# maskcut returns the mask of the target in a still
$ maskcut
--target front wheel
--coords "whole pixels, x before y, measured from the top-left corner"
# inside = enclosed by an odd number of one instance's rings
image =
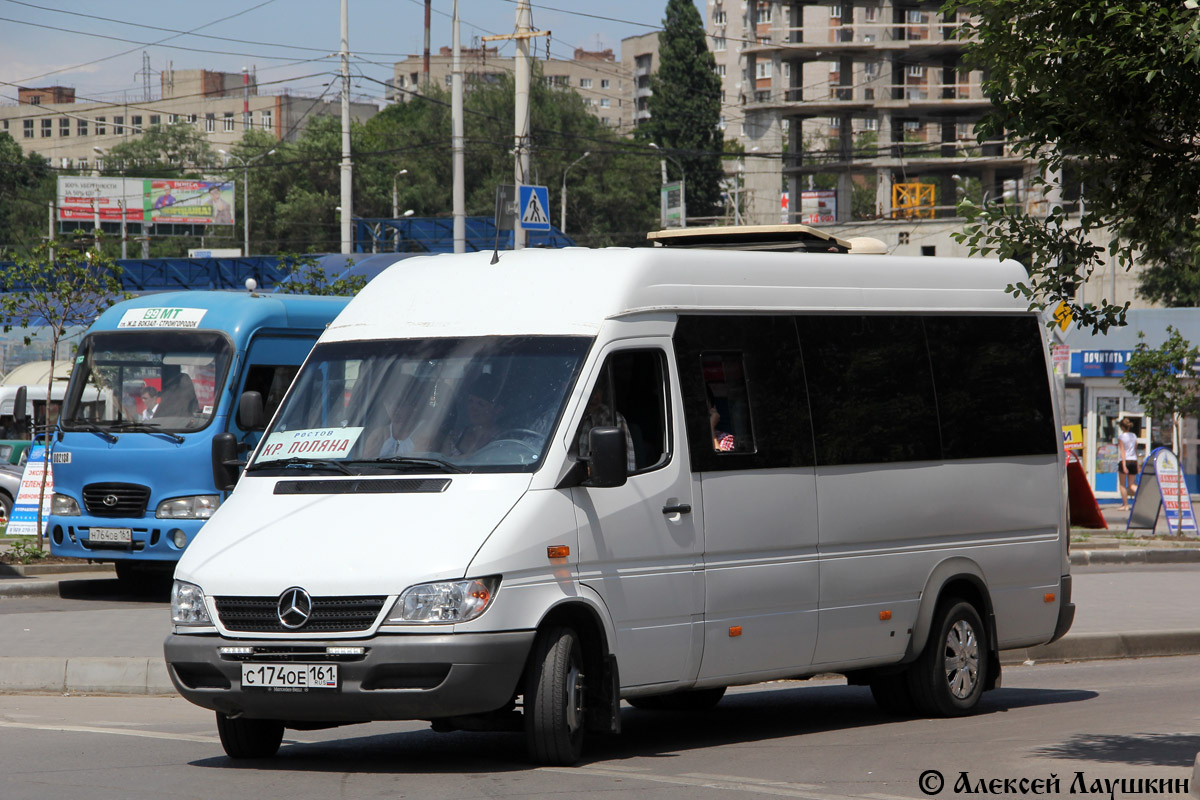
[[[941,606],[935,617],[929,640],[920,657],[908,668],[908,680],[915,706],[921,713],[932,716],[961,716],[973,710],[982,695],[987,676],[989,649],[987,632],[977,611],[969,602],[952,599]]]
[[[546,765],[567,766],[574,764],[581,757],[584,733],[585,691],[582,648],[577,633],[569,628],[561,627],[548,630],[538,636],[525,680],[523,713],[528,753],[533,762]]]
[[[216,712],[218,733],[224,750],[229,757],[235,759],[267,758],[275,755],[281,745],[284,729],[283,722],[275,720],[232,718],[220,712]]]

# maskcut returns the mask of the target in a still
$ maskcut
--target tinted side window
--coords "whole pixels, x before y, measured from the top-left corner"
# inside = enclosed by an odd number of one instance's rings
[[[706,471],[813,466],[813,445],[804,370],[792,317],[780,316],[684,315],[679,318],[673,340],[678,367],[692,471]],[[720,418],[714,427],[709,410],[710,393]],[[725,440],[725,435],[731,435],[730,449],[722,449],[714,442]]]
[[[976,317],[927,317],[926,324],[932,367],[937,391],[944,455],[948,459],[1013,456],[1057,453],[1058,446],[1040,326],[1035,317]]]
[[[812,316],[796,317],[810,394],[817,461],[819,465],[831,465],[933,460],[941,458],[937,410],[922,320],[915,316]]]

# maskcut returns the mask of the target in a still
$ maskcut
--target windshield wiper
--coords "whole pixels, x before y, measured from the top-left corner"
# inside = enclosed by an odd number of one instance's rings
[[[443,471],[455,473],[464,473],[468,471],[442,459],[423,457],[395,456],[390,456],[373,459],[355,462],[357,463],[377,465],[382,464],[386,465],[436,467]]]
[[[356,473],[349,469],[344,462],[328,459],[312,459],[296,457],[281,459],[274,459],[256,462],[247,467],[247,471],[252,471],[262,469],[300,467],[311,469],[320,469],[331,468],[348,475],[356,475]]]
[[[114,423],[111,427],[112,430],[120,430],[128,432],[139,432],[160,434],[168,437],[179,443],[186,441],[184,437],[172,432],[168,431],[162,429],[161,425],[138,422],[127,421]]]
[[[118,441],[118,437],[108,430],[97,425],[89,421],[79,420],[69,420],[63,422],[64,428],[73,429],[77,429],[98,434],[110,443]]]

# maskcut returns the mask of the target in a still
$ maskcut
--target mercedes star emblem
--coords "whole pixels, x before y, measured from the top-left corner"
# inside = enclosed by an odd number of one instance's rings
[[[278,618],[283,626],[289,629],[297,629],[305,625],[311,617],[312,611],[312,598],[304,589],[297,587],[288,588],[280,595],[277,607]]]

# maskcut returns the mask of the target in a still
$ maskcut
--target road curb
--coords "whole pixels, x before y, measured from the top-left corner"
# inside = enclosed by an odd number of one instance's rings
[[[0,657],[0,694],[76,694],[151,695],[172,695],[176,693],[168,675],[165,663],[161,657],[142,658],[120,657]]]
[[[0,694],[87,694],[169,696],[177,694],[162,657],[0,657]],[[1050,645],[1000,652],[1001,663],[1007,665],[1035,663],[1103,660],[1200,654],[1200,630],[1192,631],[1158,631],[1069,635]]]
[[[1001,664],[1020,664],[1028,661],[1045,662],[1084,661],[1200,654],[1200,630],[1186,631],[1154,631],[1119,633],[1092,633],[1070,634],[1055,643],[1031,648],[1004,651],[1000,652]]]
[[[1200,562],[1200,548],[1138,548],[1137,549],[1103,550],[1073,550],[1070,554],[1070,562],[1072,566],[1127,564],[1157,564],[1196,563]]]
[[[19,564],[15,565],[5,564],[0,564],[0,576],[11,577],[34,577],[38,576],[83,573],[107,573],[115,575],[114,567],[110,564]]]
[[[48,574],[42,579],[35,577],[21,579],[15,578],[0,577],[0,598],[15,598],[41,596],[59,596],[61,583],[76,580],[90,581],[95,580],[115,579],[115,573],[110,570],[81,572],[77,570],[67,573]]]

